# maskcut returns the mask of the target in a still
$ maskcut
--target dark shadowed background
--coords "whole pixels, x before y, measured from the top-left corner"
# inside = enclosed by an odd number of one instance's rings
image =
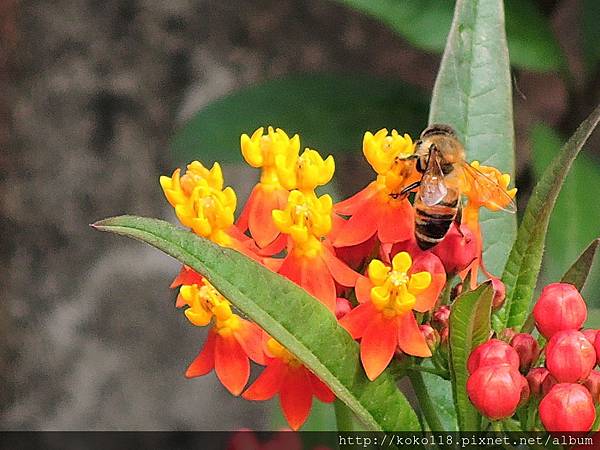
[[[174,306],[175,293],[168,288],[179,264],[147,247],[125,239],[94,232],[87,224],[104,217],[126,213],[175,219],[158,185],[158,177],[191,160],[223,160],[226,182],[237,190],[241,203],[256,179],[256,171],[240,164],[238,136],[268,123],[302,135],[303,143],[337,155],[336,193],[348,194],[361,188],[372,177],[360,154],[362,132],[387,126],[415,133],[426,126],[427,107],[452,9],[452,1],[268,0],[226,1],[60,0],[56,1],[0,0],[0,334],[0,429],[199,429],[272,428],[271,405],[232,398],[212,375],[188,381],[182,375],[202,344],[204,331],[191,325]],[[594,0],[507,0],[507,27],[513,64],[519,195],[525,199],[536,177],[564,140],[600,100],[600,8]],[[600,235],[599,133],[595,133],[570,178],[551,225],[544,281],[556,280],[592,238]],[[596,272],[584,295],[591,306],[600,306],[600,278]]]

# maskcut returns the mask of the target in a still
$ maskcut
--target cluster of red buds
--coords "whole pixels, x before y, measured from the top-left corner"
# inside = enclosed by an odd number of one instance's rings
[[[547,343],[543,350],[531,334],[514,332],[506,329],[497,339],[492,339],[477,347],[469,357],[467,368],[470,374],[467,385],[467,390],[472,403],[485,416],[493,420],[501,420],[511,417],[519,407],[526,404],[538,406],[539,417],[545,429],[552,432],[575,431],[588,432],[596,419],[595,406],[600,400],[600,372],[593,370],[600,354],[600,340],[596,341],[597,330],[581,330],[588,314],[585,303],[575,286],[564,283],[553,283],[544,288],[533,310],[536,327]],[[540,358],[542,350],[546,358]]]

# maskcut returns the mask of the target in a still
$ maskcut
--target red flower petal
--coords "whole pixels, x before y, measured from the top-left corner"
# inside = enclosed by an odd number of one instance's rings
[[[170,285],[171,288],[175,288],[182,285],[202,284],[203,277],[188,266],[183,265],[180,272]]]
[[[180,308],[186,305],[187,303],[186,301],[181,294],[178,294],[176,300],[176,305],[175,303],[176,308]]]
[[[328,386],[312,373],[307,370],[307,373],[312,386],[312,391],[315,396],[322,402],[326,403],[330,403],[334,401],[335,397],[334,393],[330,390]]]
[[[299,429],[304,423],[308,417],[312,404],[312,391],[310,382],[305,367],[298,367],[296,368],[290,368],[280,390],[280,404],[284,415],[291,428],[295,431]]]
[[[379,313],[374,307],[370,301],[366,303],[363,303],[354,308],[339,321],[340,325],[348,331],[351,336],[355,339],[362,337],[366,329],[372,321],[376,319],[376,317]]]
[[[350,287],[355,286],[357,279],[360,275],[349,267],[334,255],[331,250],[324,246],[322,253],[322,258],[334,279],[343,286]]]
[[[408,312],[398,317],[398,344],[401,350],[406,353],[414,356],[423,357],[428,357],[432,356],[431,352],[423,335],[420,330],[412,312]]]
[[[335,313],[336,299],[336,292],[334,280],[325,263],[320,256],[310,260],[302,259],[302,272],[301,285],[308,292],[320,301],[333,313]]]
[[[370,302],[370,293],[373,286],[369,278],[364,276],[360,276],[357,280],[355,288],[355,292],[358,300],[361,303],[366,303]]]
[[[334,211],[339,214],[344,215],[354,215],[358,210],[362,208],[363,204],[376,194],[377,194],[378,190],[376,183],[377,182],[373,182],[353,196],[349,198],[334,205]]]
[[[253,207],[253,204],[255,200],[255,191],[259,189],[258,183],[253,189],[244,205],[244,207],[235,223],[235,225],[241,232],[245,232],[248,228],[248,224],[250,211]]]
[[[379,241],[386,243],[393,243],[409,239],[414,233],[414,213],[411,205],[407,200],[403,200],[394,206],[381,204],[379,206],[381,209],[377,224]]]
[[[383,318],[382,314],[377,314],[373,318],[363,334],[360,347],[361,360],[366,373],[368,377],[371,381],[375,380],[385,369],[389,365],[398,344],[397,321],[395,318],[387,319]]]
[[[260,248],[265,247],[274,241],[280,233],[272,219],[272,211],[281,207],[282,192],[279,190],[267,191],[259,183],[252,193],[254,197],[252,207],[249,212],[248,227],[254,239]],[[284,192],[287,198],[287,191]]]
[[[288,370],[288,366],[278,359],[272,359],[256,380],[254,382],[242,395],[242,397],[248,400],[254,400],[258,401],[263,400],[267,400],[273,397],[280,389],[281,385],[287,374]]]
[[[250,372],[250,365],[248,357],[241,346],[236,339],[232,336],[225,337],[221,336],[217,336],[215,347],[215,369],[217,376],[223,385],[235,396],[239,395],[242,391],[248,380]]]
[[[198,355],[187,369],[185,375],[188,378],[192,378],[204,375],[213,370],[215,361],[215,350],[216,334],[213,328],[209,332],[203,347]]]
[[[356,245],[364,242],[370,239],[377,231],[379,211],[379,203],[374,200],[370,200],[364,203],[340,229],[333,243],[334,247],[344,247]]]
[[[302,262],[291,250],[281,264],[278,273],[283,276],[287,278],[301,287],[302,275]]]
[[[263,333],[262,329],[255,324],[246,320],[240,319],[241,325],[239,329],[234,332],[234,335],[248,357],[257,364],[265,365],[265,357],[262,342]]]

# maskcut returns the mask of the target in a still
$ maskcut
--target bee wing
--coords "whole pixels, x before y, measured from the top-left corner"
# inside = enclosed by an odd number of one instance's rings
[[[431,152],[426,170],[422,177],[419,192],[421,198],[425,205],[429,206],[433,206],[441,202],[448,192],[448,189],[444,181],[444,176],[437,156],[437,152]]]
[[[475,185],[480,195],[481,200],[496,208],[503,210],[510,213],[515,213],[517,209],[514,201],[498,183],[485,174],[476,169],[466,162],[462,162],[463,171],[471,183]]]

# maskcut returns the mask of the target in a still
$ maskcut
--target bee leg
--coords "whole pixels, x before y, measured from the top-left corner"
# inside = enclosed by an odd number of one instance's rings
[[[400,196],[404,196],[405,197],[414,189],[420,186],[421,185],[421,181],[416,181],[418,182],[414,182],[411,184],[402,189],[401,193],[400,191]]]

